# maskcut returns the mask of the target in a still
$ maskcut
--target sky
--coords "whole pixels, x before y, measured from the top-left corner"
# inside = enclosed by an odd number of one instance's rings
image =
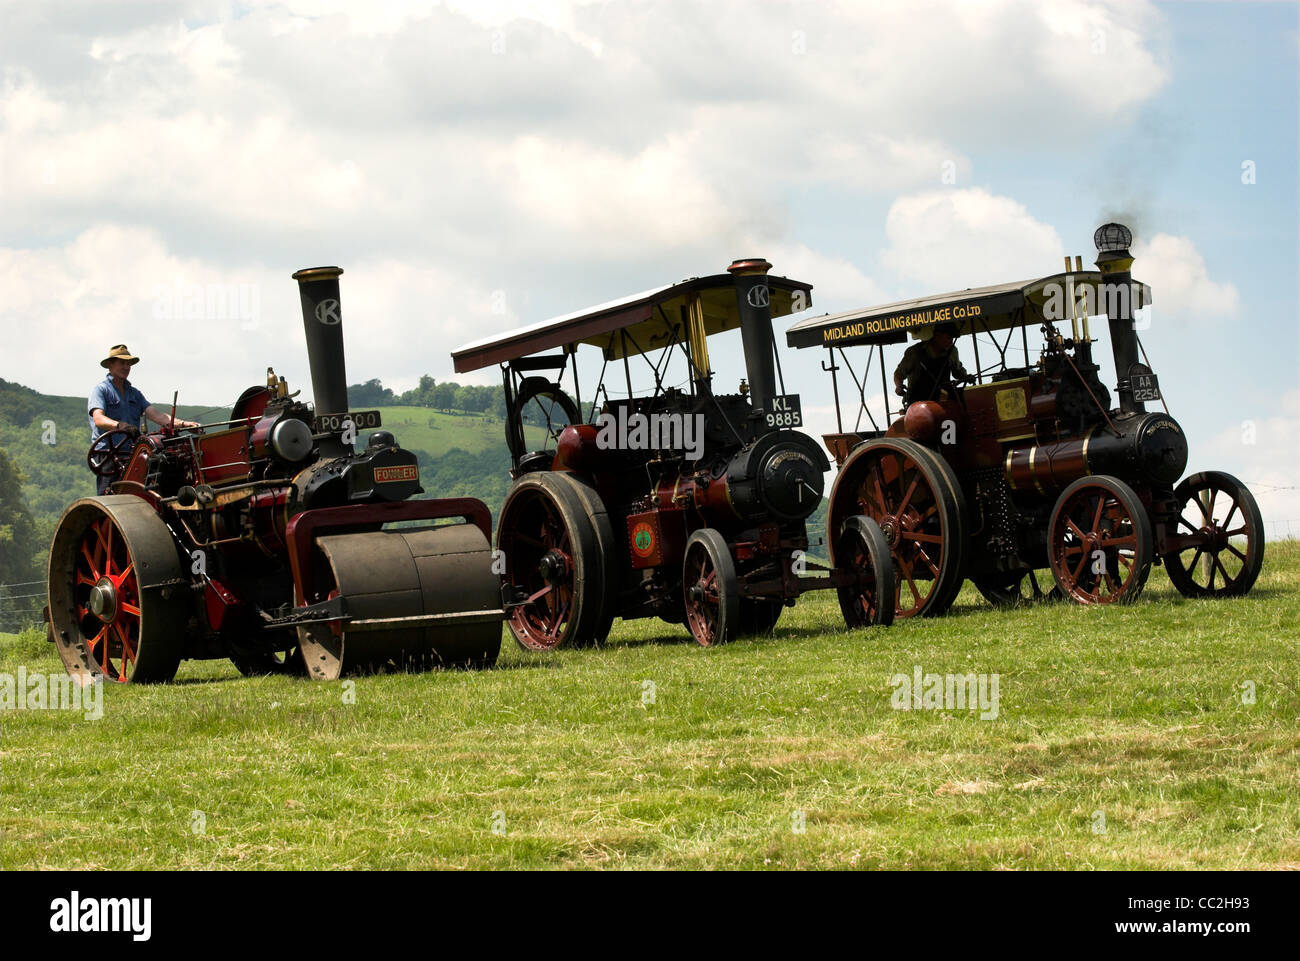
[[[72,2],[0,2],[0,329],[15,348],[3,376],[49,394],[88,394],[109,345],[124,342],[143,359],[132,379],[153,401],[226,405],[271,366],[311,394],[293,270],[330,263],[340,266],[349,382],[378,378],[400,392],[425,375],[495,384],[494,370],[454,376],[449,351],[466,342],[690,276],[721,272],[736,257],[765,256],[779,273],[814,284],[810,315],[1057,272],[1066,253],[1092,264],[1094,227],[1116,218],[1134,229],[1135,274],[1155,292],[1140,333],[1172,412],[1190,436],[1190,470],[1225,469],[1251,484],[1267,521],[1300,523],[1300,327],[1298,323],[1297,5],[1290,3],[992,0],[985,2],[450,2]],[[783,351],[786,390],[800,392],[813,434],[835,427],[830,385],[818,350]],[[743,375],[738,338],[712,347],[718,382],[727,389]],[[600,361],[586,350],[582,368],[594,377]]]

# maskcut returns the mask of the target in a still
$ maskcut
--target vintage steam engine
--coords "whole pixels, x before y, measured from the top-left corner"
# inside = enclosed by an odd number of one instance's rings
[[[1196,473],[1179,482],[1190,452],[1182,426],[1166,411],[1147,411],[1147,403],[1164,403],[1156,376],[1147,364],[1133,319],[1135,310],[1151,302],[1150,289],[1132,279],[1131,233],[1121,224],[1106,224],[1095,232],[1098,271],[1084,271],[1079,258],[1061,274],[804,320],[786,331],[791,346],[826,348],[839,412],[838,370],[849,370],[862,405],[857,423],[824,439],[841,467],[830,496],[830,530],[863,512],[880,522],[897,569],[897,616],[944,613],[967,577],[994,604],[1013,604],[1042,593],[1034,570],[1050,567],[1058,593],[1080,603],[1130,603],[1141,593],[1152,563],[1163,563],[1174,586],[1188,597],[1234,596],[1251,590],[1264,554],[1263,524],[1253,497],[1239,480],[1218,470]],[[958,336],[968,335],[977,369],[981,339],[998,357],[965,388],[948,377],[935,381],[930,397],[914,398],[892,423],[883,347],[905,340],[909,332],[929,338],[947,327]],[[886,407],[883,430],[865,401],[871,354],[861,377],[853,370],[845,348],[866,344],[878,358]],[[1118,407],[1114,407],[1093,357],[1089,319],[1107,316],[1117,380]],[[1040,327],[1044,342],[1037,364],[1029,364],[1028,327]],[[1006,355],[1019,330],[1025,366],[1009,366]],[[1057,327],[1069,320],[1070,337]],[[861,429],[864,413],[874,429]]]
[[[421,492],[417,459],[381,427],[378,411],[348,413],[338,267],[297,271],[315,398],[314,407],[299,400],[274,373],[239,397],[228,421],[200,428],[134,436],[119,430],[100,436],[87,457],[93,471],[116,478],[107,496],[83,498],[68,506],[51,544],[48,574],[48,631],[70,673],[127,682],[168,681],[185,658],[230,658],[244,674],[289,673],[330,680],[343,674],[447,665],[489,665],[498,654],[503,615],[499,578],[491,569],[489,509],[474,499],[411,500]],[[354,440],[369,429],[363,450],[355,451]]]
[[[734,261],[726,274],[696,278],[466,346],[453,353],[457,372],[501,362],[508,407],[507,432],[515,481],[500,512],[497,543],[506,564],[505,580],[516,593],[507,622],[520,645],[533,650],[603,642],[616,615],[628,619],[654,616],[685,625],[702,646],[773,629],[782,609],[808,589],[839,589],[850,624],[888,623],[893,606],[874,604],[877,590],[892,594],[881,532],[864,517],[847,524],[840,549],[855,562],[832,571],[808,560],[805,520],[820,506],[828,460],[816,442],[803,433],[799,397],[781,390],[770,317],[802,309],[810,302],[809,285],[768,275],[771,265],[761,259]],[[715,393],[707,337],[738,329],[747,373],[737,394]],[[577,362],[578,344],[599,346],[604,363],[587,417],[583,417]],[[628,364],[633,357],[645,358],[655,381],[649,396],[637,396]],[[627,396],[611,399],[604,373],[622,361]],[[686,362],[685,390],[666,383],[674,349]],[[564,392],[559,382],[572,359],[576,402]],[[558,370],[555,381],[534,372]],[[559,354],[530,356],[557,347]],[[803,576],[816,569],[828,576]]]

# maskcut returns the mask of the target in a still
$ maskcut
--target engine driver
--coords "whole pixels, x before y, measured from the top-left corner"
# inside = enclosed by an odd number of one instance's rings
[[[197,427],[195,422],[178,419],[157,410],[127,378],[132,366],[139,362],[139,358],[132,355],[123,343],[111,347],[107,357],[101,361],[101,366],[108,370],[108,375],[93,387],[88,398],[88,413],[90,421],[92,447],[107,431],[122,430],[138,436],[142,417],[160,426]],[[97,493],[103,495],[114,478],[97,476]]]
[[[958,328],[952,323],[942,323],[931,328],[928,336],[906,350],[894,373],[895,392],[903,397],[905,405],[921,400],[938,400],[954,384],[973,380],[961,363],[954,340]]]

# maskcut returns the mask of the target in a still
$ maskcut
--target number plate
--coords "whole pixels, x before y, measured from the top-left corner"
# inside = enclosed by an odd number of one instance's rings
[[[1157,375],[1150,373],[1136,373],[1131,376],[1131,386],[1134,402],[1141,402],[1160,401],[1162,398],[1158,383]]]
[[[373,429],[382,426],[380,411],[374,410],[336,414],[329,414],[317,415],[313,421],[313,432],[318,434],[323,433],[339,433],[346,429],[346,421],[351,421],[353,428],[357,431]]]
[[[766,426],[774,429],[802,427],[802,415],[799,395],[778,395],[769,398],[765,415]]]

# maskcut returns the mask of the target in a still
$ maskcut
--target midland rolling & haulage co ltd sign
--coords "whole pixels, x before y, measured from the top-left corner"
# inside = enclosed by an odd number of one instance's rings
[[[953,305],[849,322],[823,329],[823,343],[866,336],[904,332],[917,328],[945,322],[957,322],[982,315],[982,306],[977,303]]]

